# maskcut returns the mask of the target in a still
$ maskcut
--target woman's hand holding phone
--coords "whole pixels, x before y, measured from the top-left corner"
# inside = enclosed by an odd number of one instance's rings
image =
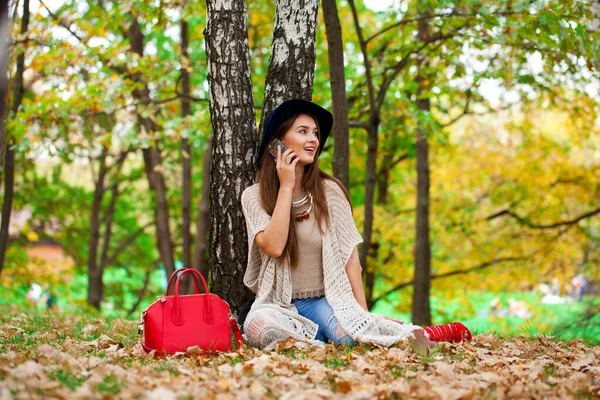
[[[295,167],[299,160],[299,159],[293,151],[292,149],[288,149],[281,153],[281,148],[279,145],[277,148],[277,155],[275,159],[276,167],[277,172],[281,187],[285,187],[293,190],[295,183]]]

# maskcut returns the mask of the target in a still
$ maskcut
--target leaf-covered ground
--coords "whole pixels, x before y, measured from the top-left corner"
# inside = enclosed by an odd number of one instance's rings
[[[476,335],[472,343],[456,345],[441,344],[425,357],[417,355],[408,346],[386,349],[358,346],[353,348],[329,345],[319,348],[300,349],[284,342],[277,351],[265,352],[250,348],[209,358],[182,355],[163,359],[152,358],[142,351],[137,338],[135,321],[114,320],[108,323],[101,319],[78,315],[44,314],[0,307],[0,399],[39,398],[85,399],[90,398],[145,398],[162,400],[192,398],[244,399],[277,398],[287,399],[344,398],[363,399],[382,398],[600,398],[600,346],[588,346],[580,340],[565,342],[539,336],[500,338],[492,334]]]

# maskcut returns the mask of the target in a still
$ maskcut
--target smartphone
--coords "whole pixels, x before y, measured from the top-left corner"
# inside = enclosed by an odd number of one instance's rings
[[[268,149],[269,147],[269,152],[275,159],[277,156],[277,147],[281,147],[281,154],[282,154],[288,149],[286,145],[279,139],[278,138],[274,138],[270,143]]]

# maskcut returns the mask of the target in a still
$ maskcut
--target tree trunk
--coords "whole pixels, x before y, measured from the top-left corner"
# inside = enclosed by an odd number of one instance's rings
[[[203,173],[202,196],[200,200],[197,224],[197,234],[195,244],[194,262],[193,266],[197,270],[207,279],[209,278],[209,264],[205,254],[208,248],[208,237],[210,218],[210,172],[212,148],[211,142],[209,141],[204,155],[203,164]]]
[[[99,266],[103,273],[104,269],[108,266],[107,262],[109,259],[109,254],[110,244],[112,236],[112,230],[116,208],[117,199],[120,194],[119,188],[119,184],[114,184],[111,190],[111,198],[103,219],[105,220],[105,229]]]
[[[364,214],[363,237],[364,242],[359,249],[359,258],[361,266],[363,266],[363,275],[365,282],[365,293],[367,304],[371,304],[373,299],[373,290],[375,279],[375,272],[373,267],[369,264],[367,259],[370,251],[374,217],[374,198],[376,182],[376,169],[378,138],[378,130],[379,122],[376,116],[372,116],[368,130],[367,149],[366,177],[365,184]]]
[[[149,147],[142,150],[143,157],[146,174],[148,178],[150,189],[155,193],[156,205],[155,215],[156,229],[156,239],[161,260],[165,267],[168,278],[175,271],[173,253],[173,246],[169,226],[169,212],[166,191],[166,186],[163,175],[157,170],[161,163],[161,156],[159,150],[153,147]],[[151,121],[147,118],[143,118],[146,122]]]
[[[151,146],[142,150],[145,169],[151,191],[155,192],[156,206],[155,214],[156,226],[156,235],[157,245],[161,260],[165,267],[168,277],[174,272],[173,244],[171,240],[169,214],[166,185],[162,174],[159,170],[162,161],[158,143],[157,141],[155,148]],[[144,46],[144,37],[140,29],[138,21],[134,18],[129,31],[129,38],[131,47],[134,52],[140,56],[143,56]],[[140,83],[142,87],[139,89],[134,89],[132,93],[134,98],[138,100],[143,105],[149,105],[151,102],[149,89],[147,83],[142,81],[140,74],[136,73],[128,77],[133,80]],[[144,117],[138,114],[137,118],[141,126],[149,132],[154,132],[158,131],[158,127],[154,121],[149,117]]]
[[[250,72],[248,37],[246,22],[247,13],[245,0],[207,0],[207,25],[205,33],[212,130],[212,158],[210,182],[210,262],[212,269],[212,291],[224,298],[235,313],[239,310],[250,293],[243,283],[243,277],[247,264],[247,247],[239,244],[247,243],[247,235],[240,203],[241,193],[254,182],[256,168],[254,163],[257,146],[257,139]]]
[[[278,0],[277,5],[269,69],[267,74],[265,86],[265,94],[259,132],[262,132],[264,118],[278,105],[283,101],[294,98],[312,100],[312,94],[315,65],[316,30],[318,11],[318,0]]]
[[[192,191],[191,187],[192,173],[191,163],[192,153],[189,141],[186,137],[181,137],[181,144],[182,182],[182,225],[183,261],[184,267],[189,268],[192,266],[191,257],[191,234],[190,230],[191,224],[191,203]],[[181,60],[182,64],[181,75],[182,82],[181,113],[184,118],[190,115],[190,80],[189,73],[187,69],[189,64],[188,57],[188,25],[186,21],[181,21]]]
[[[350,189],[349,172],[349,134],[348,109],[346,97],[342,32],[335,0],[323,0],[323,11],[325,23],[328,48],[328,52],[332,105],[334,120],[334,130],[333,134],[334,140],[334,151],[332,163],[333,171],[333,175],[341,181],[348,190]]]
[[[2,207],[2,216],[0,224],[0,274],[2,271],[9,238],[9,226],[11,214],[14,188],[15,154],[14,150],[10,148],[11,144],[10,138],[5,138],[5,143],[6,155],[4,173],[4,201]],[[23,79],[25,59],[25,50],[26,44],[24,44],[23,49],[17,57],[17,65],[11,111],[13,119],[17,114],[23,98],[24,92],[24,84]],[[20,32],[22,36],[27,32],[28,28],[30,14],[29,7],[29,0],[23,0],[23,13]]]
[[[4,157],[6,149],[5,143],[6,137],[5,125],[6,113],[8,109],[7,102],[8,80],[7,76],[8,58],[8,44],[10,25],[8,15],[8,0],[0,0],[0,186],[2,181],[2,175],[4,164]],[[2,268],[2,264],[0,264],[0,273]]]
[[[107,147],[103,147],[99,162],[100,162],[97,179],[95,183],[93,200],[90,212],[90,234],[88,246],[88,296],[87,301],[89,305],[99,310],[101,306],[103,287],[102,274],[102,270],[98,265],[97,253],[100,239],[100,229],[101,219],[100,217],[103,195],[105,191],[104,185],[107,172],[106,161],[108,151]]]
[[[390,169],[388,165],[384,163],[381,167],[379,173],[377,174],[378,188],[378,194],[377,203],[381,205],[387,204],[388,200],[389,179],[390,175]]]
[[[422,115],[419,116],[416,137],[417,190],[416,206],[417,210],[416,219],[416,238],[414,258],[415,262],[412,308],[412,323],[419,325],[431,325],[430,296],[431,254],[429,224],[429,193],[430,181],[428,157],[428,140],[423,115],[430,113],[430,100],[424,93],[427,89],[424,83],[423,71],[425,60],[420,54],[417,59],[418,74],[417,79],[419,85],[416,104]],[[426,21],[421,21],[419,25],[419,39],[424,40],[428,35],[428,27]]]
[[[365,292],[367,304],[372,304],[373,295],[372,291],[375,279],[374,275],[375,273],[374,269],[368,265],[368,256],[370,251],[372,236],[374,195],[376,183],[376,172],[378,137],[378,130],[380,123],[380,111],[377,103],[370,59],[367,49],[367,43],[363,37],[354,0],[347,0],[352,12],[355,29],[357,34],[365,68],[365,77],[368,90],[369,108],[369,120],[365,127],[368,133],[367,146],[367,163],[366,167],[364,215],[363,236],[363,242],[359,249],[359,257],[360,263],[363,269],[363,278],[365,281]]]

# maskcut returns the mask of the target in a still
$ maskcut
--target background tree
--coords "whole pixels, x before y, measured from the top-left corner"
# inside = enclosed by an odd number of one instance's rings
[[[350,188],[349,167],[349,133],[348,110],[346,95],[344,68],[344,57],[342,31],[335,0],[323,0],[323,13],[325,22],[327,41],[327,50],[329,65],[332,105],[332,110],[334,118],[333,132],[334,144],[334,151],[332,163],[333,175],[340,180],[348,190]]]
[[[13,147],[15,143],[14,138],[9,129],[8,134],[2,142],[3,146],[0,151],[5,153],[5,158],[3,159],[4,173],[4,191],[2,209],[2,216],[0,224],[0,274],[3,268],[9,237],[9,227],[13,202],[15,173],[15,150]],[[15,119],[22,102],[25,90],[24,81],[25,59],[25,52],[27,48],[27,40],[24,40],[19,49],[16,59],[16,72],[14,78],[12,98],[11,97],[10,118]],[[20,31],[19,37],[25,37],[28,31],[30,15],[29,0],[24,0],[23,3]],[[3,112],[0,116],[3,120]],[[4,133],[4,125],[1,131]]]
[[[297,85],[291,78],[307,73],[306,87],[312,86],[312,99],[335,112],[335,81],[347,90],[348,115],[353,127],[350,131],[349,187],[357,224],[364,227],[372,203],[371,248],[367,255],[365,282],[374,311],[409,319],[412,311],[414,290],[417,178],[417,134],[427,138],[430,182],[429,194],[431,271],[422,278],[431,280],[431,313],[436,322],[477,316],[480,308],[473,301],[505,290],[518,291],[556,277],[567,282],[577,272],[597,280],[598,199],[598,33],[592,29],[592,4],[569,1],[482,4],[466,0],[449,6],[438,2],[408,1],[375,11],[369,3],[354,1],[366,53],[358,41],[352,7],[344,2],[337,4],[343,47],[344,79],[337,79],[331,68],[341,69],[342,62],[329,60],[335,47],[328,44],[327,1],[314,29],[315,41],[306,36],[302,52],[314,46],[314,65],[290,70],[272,84]],[[105,2],[71,2],[33,7],[26,37],[19,37],[22,12],[14,14],[9,71],[14,83],[21,40],[26,40],[24,98],[16,116],[5,121],[16,152],[14,210],[33,214],[8,247],[2,275],[1,298],[18,298],[32,280],[48,283],[75,304],[86,303],[88,287],[102,283],[101,312],[128,314],[144,306],[163,290],[165,276],[155,227],[157,198],[145,172],[144,151],[153,148],[160,157],[151,172],[162,175],[174,266],[187,263],[185,254],[193,250],[195,268],[206,260],[207,214],[210,139],[206,53],[202,35],[208,19],[204,2],[150,4],[145,1]],[[265,89],[272,54],[289,57],[273,43],[274,30],[283,35],[276,43],[285,44],[300,31],[284,32],[275,27],[276,9],[288,3],[263,0],[247,3],[250,90],[253,99],[263,99],[289,89]],[[66,269],[34,267],[26,254],[38,240],[60,242],[74,263]],[[246,179],[224,202],[237,206],[239,192],[252,181],[254,170],[240,179],[236,162],[254,168],[244,157],[255,157],[257,133],[243,155],[231,155],[227,143],[218,151],[237,175],[218,187]],[[364,59],[369,62],[378,121],[376,156],[369,158],[369,122],[372,111]],[[219,244],[227,265],[241,281],[246,259]],[[334,139],[320,155],[320,166],[331,173],[340,140]],[[226,230],[243,223],[238,209],[218,209],[228,213],[217,222]],[[141,53],[132,51],[130,29],[136,20],[143,44]],[[262,105],[245,100],[248,121],[261,118]],[[531,326],[541,327],[543,313],[537,309]],[[96,193],[102,162],[106,169],[101,191]],[[229,129],[227,140],[238,141],[238,129]],[[428,25],[428,38],[418,32],[422,21]],[[144,129],[142,118],[153,122],[155,130]],[[188,24],[186,47],[182,20]],[[418,107],[421,101],[430,103],[427,111]],[[17,295],[5,297],[9,286]],[[129,151],[119,168],[120,154]],[[188,73],[189,91],[183,80]]]
[[[414,262],[415,276],[413,285],[412,322],[419,325],[431,325],[430,294],[431,254],[429,221],[430,215],[429,210],[430,194],[429,151],[427,127],[423,122],[424,118],[419,118],[416,134],[416,161],[417,179],[415,247]],[[419,54],[416,61],[417,71],[416,81],[418,85],[416,105],[419,111],[426,116],[431,112],[430,100],[426,94],[429,79],[426,74],[427,66],[424,55]],[[418,25],[418,41],[423,42],[430,37],[427,20],[421,20]],[[421,12],[430,13],[427,7],[422,7]]]
[[[8,0],[2,0],[0,3],[0,176],[3,169],[4,161],[5,132],[4,121],[6,117],[7,107],[7,94],[8,84],[7,73],[8,55],[9,21],[8,15],[9,13]]]

